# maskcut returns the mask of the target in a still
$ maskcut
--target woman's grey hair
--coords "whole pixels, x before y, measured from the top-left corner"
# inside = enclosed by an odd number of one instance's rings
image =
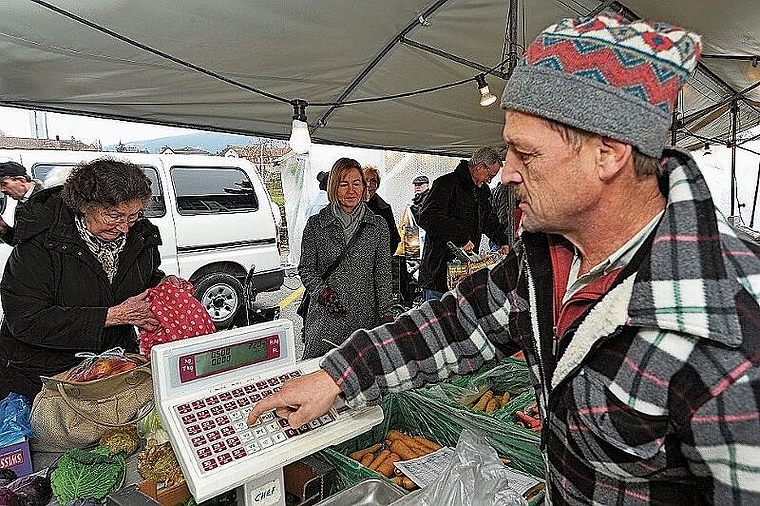
[[[88,162],[84,162],[74,167],[64,183],[62,194],[63,198],[67,205],[76,211],[82,213],[99,207],[110,208],[129,201],[140,200],[146,207],[151,200],[151,182],[138,165],[109,158],[101,158]]]

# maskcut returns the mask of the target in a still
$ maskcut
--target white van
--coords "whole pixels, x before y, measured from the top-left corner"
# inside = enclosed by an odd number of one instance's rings
[[[175,274],[191,281],[196,289],[196,296],[208,310],[217,327],[221,329],[231,325],[239,308],[254,301],[244,299],[244,293],[251,292],[249,299],[258,292],[279,290],[285,276],[280,259],[280,236],[273,212],[275,207],[257,171],[250,162],[242,158],[195,155],[170,155],[54,150],[0,150],[0,161],[12,160],[24,165],[31,176],[44,181],[52,170],[58,180],[61,170],[70,169],[78,163],[104,157],[128,161],[141,166],[152,182],[153,198],[144,215],[159,228],[163,243],[159,248],[162,260],[161,268],[168,274]],[[5,221],[12,224],[16,202],[0,194],[5,201],[0,211]],[[0,243],[0,269],[3,269],[11,250],[9,246]],[[242,289],[250,274],[248,290]]]

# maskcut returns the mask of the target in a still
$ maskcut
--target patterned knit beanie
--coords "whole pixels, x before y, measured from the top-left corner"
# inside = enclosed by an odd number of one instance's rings
[[[676,98],[680,89],[695,67],[700,53],[700,38],[697,34],[663,23],[641,21],[627,22],[619,18],[602,15],[592,18],[566,18],[544,30],[525,52],[507,83],[502,96],[501,107],[528,113],[631,144],[644,154],[659,158],[665,145]]]

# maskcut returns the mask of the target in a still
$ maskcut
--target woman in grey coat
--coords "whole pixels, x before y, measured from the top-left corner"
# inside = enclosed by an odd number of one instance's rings
[[[368,209],[365,201],[367,188],[360,164],[354,159],[342,158],[335,162],[330,173],[327,192],[330,203],[317,214],[309,218],[303,233],[299,272],[303,284],[311,299],[304,323],[304,359],[318,357],[340,344],[354,331],[360,328],[374,328],[389,311],[392,304],[391,291],[391,263],[388,228],[383,219]],[[344,249],[355,233],[359,235],[338,266],[324,282],[322,275]]]

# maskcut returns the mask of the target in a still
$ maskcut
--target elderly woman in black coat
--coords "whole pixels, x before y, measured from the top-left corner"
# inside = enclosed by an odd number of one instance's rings
[[[362,169],[367,185],[367,205],[375,214],[383,218],[387,223],[389,230],[389,244],[391,255],[396,251],[401,240],[391,206],[383,199],[377,193],[381,180],[379,172],[375,166],[367,165]]]
[[[149,307],[146,291],[163,280],[158,249],[161,240],[158,229],[141,215],[151,196],[150,181],[137,165],[108,159],[100,159],[74,167],[64,186],[39,191],[28,203],[16,226],[17,245],[8,260],[0,286],[0,292],[5,318],[0,329],[0,399],[12,391],[33,398],[41,389],[40,375],[50,376],[64,371],[80,362],[75,353],[83,351],[99,353],[117,346],[136,353],[138,345],[134,327],[151,331],[159,326]],[[169,275],[168,281],[180,287],[191,288],[190,282]]]
[[[330,173],[327,192],[330,204],[308,219],[303,235],[299,271],[302,283],[312,299],[304,322],[304,359],[318,357],[341,343],[354,331],[360,328],[374,328],[391,309],[391,262],[388,227],[383,219],[369,210],[365,201],[367,186],[359,163],[354,159],[342,158],[335,162]],[[324,273],[351,241],[356,233],[356,238],[341,261],[327,279],[323,279]]]

